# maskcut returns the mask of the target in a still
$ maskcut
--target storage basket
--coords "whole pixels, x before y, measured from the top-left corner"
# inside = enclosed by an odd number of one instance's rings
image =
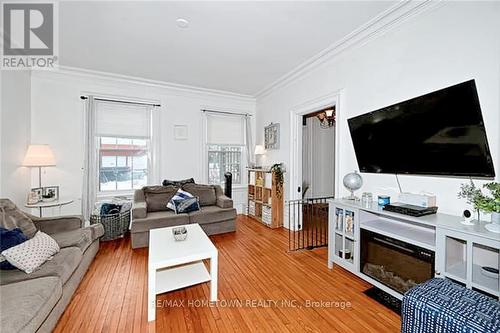
[[[270,225],[271,225],[272,221],[272,211],[271,207],[267,206],[264,205],[262,208],[262,220],[265,224]]]
[[[128,230],[130,222],[130,210],[127,211],[113,214],[103,215],[95,214],[91,215],[90,220],[90,224],[94,224],[101,223],[103,226],[105,231],[103,237],[100,239],[104,241],[116,239],[123,236]]]

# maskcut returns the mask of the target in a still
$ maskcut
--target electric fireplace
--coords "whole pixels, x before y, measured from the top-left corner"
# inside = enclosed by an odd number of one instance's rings
[[[435,253],[430,250],[389,237],[367,230],[361,228],[361,271],[366,275],[376,280],[390,288],[402,294],[416,285],[424,282],[434,277]]]

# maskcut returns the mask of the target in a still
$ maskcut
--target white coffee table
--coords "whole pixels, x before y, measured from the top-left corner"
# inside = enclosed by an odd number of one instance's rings
[[[186,240],[182,241],[176,241],[173,236],[172,230],[174,227],[155,229],[150,229],[148,267],[148,321],[155,321],[156,313],[156,295],[178,289],[209,281],[210,281],[210,301],[217,301],[217,289],[218,251],[205,233],[198,224],[183,225],[189,230]],[[210,272],[208,272],[202,260],[210,258]]]

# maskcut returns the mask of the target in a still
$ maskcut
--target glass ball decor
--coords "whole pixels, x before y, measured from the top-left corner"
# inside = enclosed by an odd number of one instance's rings
[[[344,198],[344,199],[351,200],[356,200],[354,201],[360,200],[359,198],[354,195],[354,191],[359,190],[362,186],[363,184],[363,180],[360,174],[356,171],[354,171],[354,172],[346,174],[343,179],[343,185],[351,192],[350,196]]]

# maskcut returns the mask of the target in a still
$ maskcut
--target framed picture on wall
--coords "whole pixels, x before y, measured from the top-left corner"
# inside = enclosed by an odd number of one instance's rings
[[[279,149],[280,139],[280,124],[278,123],[274,123],[276,124],[271,123],[270,125],[266,126],[264,131],[265,141],[265,149]]]
[[[177,140],[187,140],[188,138],[188,129],[187,125],[174,125],[174,139]]]

